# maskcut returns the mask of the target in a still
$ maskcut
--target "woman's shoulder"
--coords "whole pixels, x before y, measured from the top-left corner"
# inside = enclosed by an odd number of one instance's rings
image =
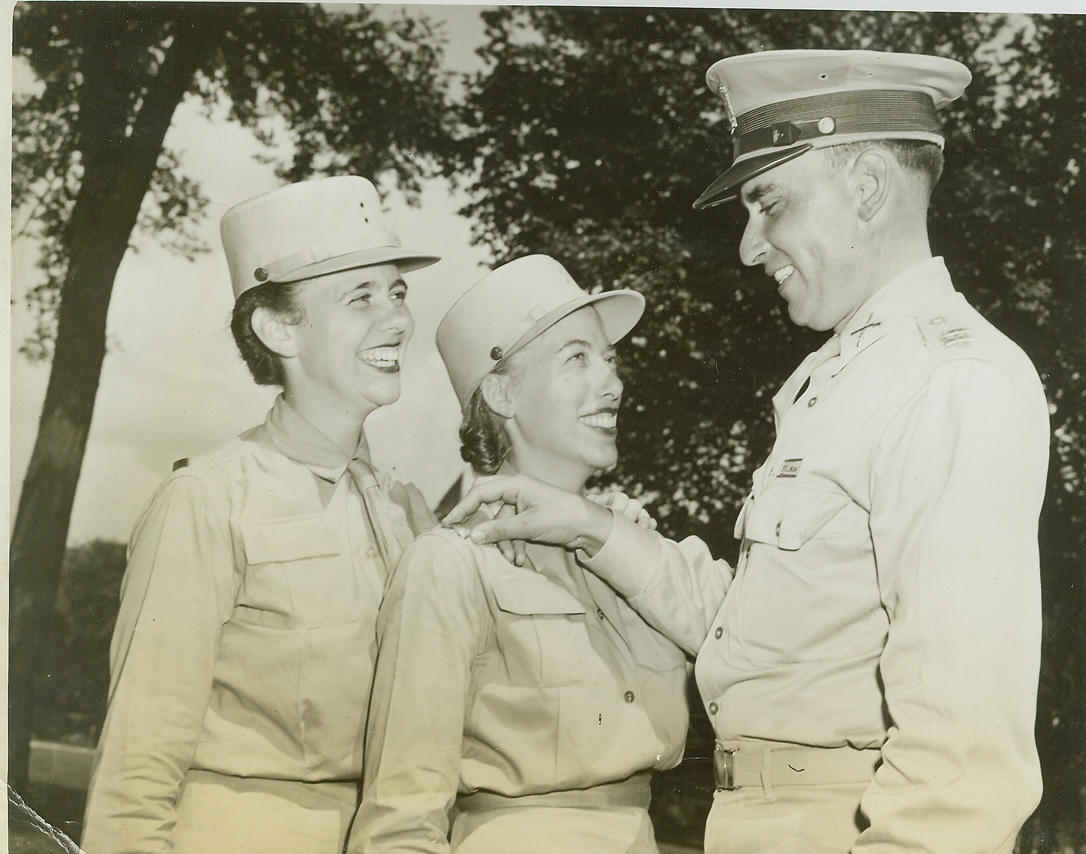
[[[477,565],[483,557],[484,548],[472,542],[458,530],[439,525],[417,537],[407,548],[399,563],[404,564],[418,564],[425,560],[438,558],[468,565]]]
[[[252,474],[254,467],[246,462],[264,453],[261,444],[253,439],[253,430],[244,433],[215,448],[175,460],[170,471],[159,483],[145,504],[141,517],[169,507],[173,513],[187,506],[194,512],[225,512],[233,503],[239,488]]]
[[[439,527],[417,537],[406,549],[395,567],[386,592],[385,602],[389,608],[393,602],[404,602],[406,607],[419,607],[423,602],[449,610],[480,614],[486,610],[484,569],[487,559],[482,547],[462,538],[455,530]]]

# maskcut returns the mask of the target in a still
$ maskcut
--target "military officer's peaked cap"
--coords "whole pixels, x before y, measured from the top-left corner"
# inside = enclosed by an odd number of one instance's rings
[[[350,269],[393,262],[404,272],[427,266],[440,259],[434,254],[401,247],[398,237],[387,228],[378,192],[367,178],[345,175],[289,184],[233,205],[222,217],[221,232],[235,297],[261,283],[288,283]]]
[[[595,307],[609,342],[614,343],[626,335],[641,317],[645,304],[643,296],[635,291],[624,289],[591,293],[584,291],[558,261],[547,255],[527,255],[496,268],[464,293],[444,316],[437,329],[436,343],[460,403],[464,407],[487,374],[500,362],[516,353],[551,326],[581,308],[590,305]]]
[[[874,139],[907,139],[932,141],[942,146],[944,141],[936,110],[960,96],[972,78],[968,69],[957,61],[936,56],[856,50],[789,50],[760,52],[721,59],[710,67],[706,76],[708,88],[722,100],[733,145],[732,166],[717,178],[694,203],[695,208],[704,208],[737,198],[740,185],[749,179],[815,148]]]

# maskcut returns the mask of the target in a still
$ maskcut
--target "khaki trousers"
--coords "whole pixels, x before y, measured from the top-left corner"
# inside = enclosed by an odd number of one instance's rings
[[[705,829],[705,854],[848,854],[864,826],[859,811],[860,800],[869,782],[793,786],[774,786],[769,794],[759,785],[733,791],[716,791]]]
[[[459,814],[452,829],[452,851],[456,854],[658,854],[651,821],[646,810],[632,807],[590,808],[521,807]]]
[[[234,777],[203,771],[190,771],[183,786],[174,833],[174,854],[338,854],[342,851],[357,802],[357,785],[352,782],[311,783]]]

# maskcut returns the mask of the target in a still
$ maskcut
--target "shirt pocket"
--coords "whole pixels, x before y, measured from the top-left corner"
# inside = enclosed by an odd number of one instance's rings
[[[750,497],[744,505],[736,527],[736,534],[749,541],[767,544],[786,551],[796,551],[812,539],[843,534],[847,529],[837,518],[852,501],[847,494],[839,490],[821,486],[790,484],[772,486],[757,497]]]
[[[592,682],[590,662],[593,654],[586,625],[587,607],[570,593],[543,576],[524,571],[514,576],[497,580],[491,585],[498,610],[497,619],[498,643],[511,683],[520,686],[559,687]]]
[[[357,619],[357,581],[350,562],[343,553],[338,539],[328,519],[322,515],[309,515],[241,524],[240,531],[247,566],[238,607],[239,620],[275,628],[307,628],[350,623]]]
[[[866,513],[844,491],[817,484],[793,484],[775,484],[747,502],[743,524],[743,557],[738,575],[725,600],[725,630],[744,650],[747,657],[758,666],[821,660],[839,660],[867,654],[878,645],[883,619],[875,584]]]

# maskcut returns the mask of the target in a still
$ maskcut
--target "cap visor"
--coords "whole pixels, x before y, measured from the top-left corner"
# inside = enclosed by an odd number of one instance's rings
[[[754,156],[735,164],[717,178],[693,203],[693,209],[706,209],[738,198],[741,185],[750,179],[811,150],[812,146],[808,144],[782,151],[770,152]]]

